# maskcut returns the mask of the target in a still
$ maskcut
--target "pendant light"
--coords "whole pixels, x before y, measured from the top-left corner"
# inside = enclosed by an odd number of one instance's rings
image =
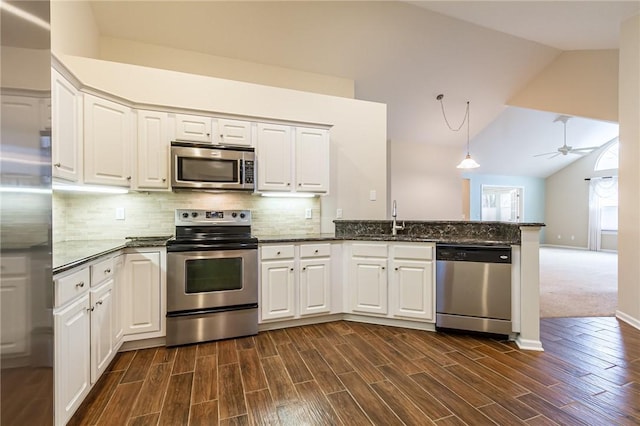
[[[468,100],[467,102],[465,115],[462,122],[458,127],[454,129],[449,123],[446,117],[444,106],[442,100],[444,96],[443,94],[439,94],[436,98],[440,103],[442,112],[446,123],[450,130],[455,131],[460,131],[465,122],[467,123],[467,152],[465,157],[456,167],[460,169],[473,169],[481,166],[470,156],[469,146],[470,142],[470,103]]]

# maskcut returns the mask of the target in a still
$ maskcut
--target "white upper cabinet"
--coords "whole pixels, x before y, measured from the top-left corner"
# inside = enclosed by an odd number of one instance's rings
[[[82,97],[75,87],[58,72],[52,69],[52,159],[53,168],[52,173],[53,177],[75,182],[82,182],[82,169],[81,164],[82,146],[81,142],[82,130]]]
[[[258,123],[257,128],[257,140],[258,178],[257,187],[259,191],[287,191],[291,190],[292,184],[292,150],[291,127],[282,125]]]
[[[132,116],[130,108],[117,103],[88,94],[84,94],[84,176],[87,183],[129,187],[131,178],[130,169],[130,161],[133,148]]]
[[[329,134],[327,130],[321,129],[306,128],[296,127],[295,141],[296,161],[295,165],[296,173],[296,190],[308,192],[327,193],[329,185]]]
[[[217,141],[220,145],[241,146],[245,146],[249,147],[254,146],[254,141],[252,135],[252,123],[248,121],[224,119],[218,119],[217,122],[218,136]]]
[[[257,190],[262,191],[311,192],[321,194],[327,193],[329,186],[329,132],[324,129],[309,128],[259,123],[257,127],[257,139],[258,177]]]
[[[181,114],[176,114],[175,117],[176,123],[175,140],[180,141],[186,141],[208,143],[213,143],[213,120],[211,117],[191,115]]]
[[[150,189],[169,190],[169,153],[170,141],[168,129],[168,114],[164,112],[137,110],[137,150],[136,154],[134,188],[139,189]]]

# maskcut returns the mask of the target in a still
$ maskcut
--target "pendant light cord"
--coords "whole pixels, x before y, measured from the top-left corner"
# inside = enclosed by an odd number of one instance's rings
[[[455,132],[460,131],[462,127],[469,118],[469,101],[467,101],[466,111],[462,121],[460,125],[456,128],[453,128],[449,122],[446,116],[444,105],[442,100],[444,95],[438,95],[437,100],[440,102],[441,106],[442,113],[445,121],[447,125],[450,130]],[[469,130],[469,126],[467,126],[467,130]]]

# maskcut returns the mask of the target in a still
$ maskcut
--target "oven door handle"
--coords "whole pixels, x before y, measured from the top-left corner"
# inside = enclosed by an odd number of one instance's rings
[[[211,251],[234,250],[241,250],[256,249],[258,248],[258,244],[254,242],[249,243],[235,242],[226,242],[224,243],[214,243],[200,244],[196,243],[188,244],[173,244],[167,246],[167,252],[175,252],[198,251]]]

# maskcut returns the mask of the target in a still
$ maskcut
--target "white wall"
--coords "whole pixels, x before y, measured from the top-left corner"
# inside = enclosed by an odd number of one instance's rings
[[[391,141],[389,148],[390,180],[390,200],[397,200],[398,208],[398,218],[408,220],[460,220],[462,216],[462,174],[455,166],[464,158],[464,153],[457,147]]]
[[[640,170],[638,166],[640,160],[640,78],[640,14],[622,23],[620,38],[620,84],[619,91],[620,131],[619,209],[618,272],[618,316],[640,328],[640,256]]]
[[[60,55],[65,54],[97,58],[99,57],[99,33],[89,1],[74,1],[52,0],[50,8],[51,12],[51,49],[54,54]]]
[[[355,89],[353,80],[314,73],[307,72],[210,55],[132,41],[107,37],[100,37],[100,59],[204,75],[226,79],[249,82],[271,86],[353,98]]]
[[[336,209],[341,207],[344,219],[383,219],[386,214],[387,184],[386,161],[386,106],[382,104],[214,78],[190,74],[85,58],[65,56],[60,59],[83,84],[143,105],[163,105],[203,112],[232,114],[260,119],[275,119],[306,123],[331,124],[331,187],[330,194],[321,198],[321,231],[332,232]],[[370,190],[376,190],[378,195],[376,202],[369,200]]]
[[[520,91],[508,101],[508,105],[597,119],[607,121],[618,121],[618,50],[587,50],[583,51],[564,51],[549,65]]]
[[[589,181],[585,181],[585,178],[610,175],[610,172],[595,172],[594,168],[598,158],[611,144],[609,143],[574,162],[546,179],[545,222],[546,226],[544,243],[549,244],[584,248],[588,248],[589,191]]]

